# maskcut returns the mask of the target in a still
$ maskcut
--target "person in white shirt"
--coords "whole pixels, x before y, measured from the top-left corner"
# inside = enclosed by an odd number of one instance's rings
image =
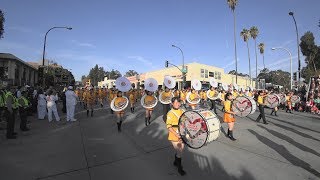
[[[67,121],[76,121],[76,119],[74,117],[75,106],[77,102],[77,99],[78,97],[73,90],[73,87],[71,86],[69,86],[67,91],[65,92],[66,98],[66,103],[67,117]]]
[[[43,94],[43,90],[39,90],[39,93],[37,98],[38,104],[37,102],[38,118],[40,120],[44,120],[45,117],[47,113],[46,106],[47,102],[46,104],[46,96]]]
[[[48,119],[50,123],[52,120],[52,113],[54,114],[56,121],[60,121],[60,118],[57,111],[56,102],[54,102],[58,100],[58,98],[57,93],[54,93],[53,90],[49,90],[47,94],[46,100],[47,100],[48,115]]]

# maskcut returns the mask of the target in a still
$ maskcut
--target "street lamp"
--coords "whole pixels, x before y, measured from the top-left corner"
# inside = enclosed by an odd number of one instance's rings
[[[71,27],[53,27],[51,28],[46,32],[44,42],[43,52],[42,63],[43,67],[45,62],[45,57],[46,43],[47,36],[50,31],[54,29],[61,28],[69,30],[73,30],[72,29]],[[45,78],[43,78],[43,88],[45,85]]]
[[[292,55],[290,51],[286,48],[282,47],[275,47],[270,49],[274,50],[278,49],[282,49],[286,51],[287,51],[290,57],[290,90],[292,90],[293,83],[293,79],[292,75],[293,77],[292,70]]]
[[[186,70],[184,64],[184,54],[181,48],[175,45],[172,45],[172,47],[174,47],[180,50],[180,51],[182,55],[182,62],[183,60],[182,64],[183,62],[182,69],[182,79],[183,77],[182,89],[185,88],[186,78]]]
[[[297,43],[298,53],[298,80],[300,86],[301,71],[301,67],[300,54],[299,38],[297,24],[295,19],[294,14],[293,12],[289,12],[289,15],[292,16],[293,19],[295,24],[296,34]]]

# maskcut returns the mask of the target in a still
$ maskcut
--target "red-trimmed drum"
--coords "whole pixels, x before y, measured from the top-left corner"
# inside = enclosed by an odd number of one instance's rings
[[[280,103],[285,103],[286,99],[286,95],[283,93],[277,95],[280,97]]]
[[[274,108],[279,106],[281,101],[281,98],[276,94],[269,94],[265,99],[265,105],[270,108]]]
[[[297,95],[293,95],[291,98],[291,102],[294,103],[296,103],[300,102],[300,97]]]
[[[198,149],[217,139],[219,137],[221,124],[215,113],[209,110],[194,110],[190,111],[187,111],[182,114],[179,120],[179,132],[182,139],[189,147],[194,149]]]
[[[236,115],[241,117],[245,117],[251,114],[253,114],[256,110],[256,103],[254,99],[250,97],[243,96],[239,96],[233,100],[232,105],[232,109],[235,113]]]

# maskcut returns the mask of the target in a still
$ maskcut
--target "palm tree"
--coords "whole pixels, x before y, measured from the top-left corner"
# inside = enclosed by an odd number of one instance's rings
[[[265,70],[265,66],[264,55],[264,50],[265,46],[264,43],[260,43],[258,46],[258,47],[260,51],[260,53],[263,57],[263,64]]]
[[[258,85],[257,79],[258,81],[257,76],[258,67],[257,62],[257,53],[256,48],[257,50],[256,46],[257,47],[256,43],[256,39],[259,33],[259,31],[257,27],[255,26],[254,26],[250,28],[250,34],[253,39],[254,39],[255,44],[254,48],[255,47],[256,64],[256,78],[255,82],[256,84],[256,88],[258,88],[257,84]]]
[[[248,51],[249,68],[249,75],[250,81],[250,85],[252,85],[251,76],[252,78],[251,73],[251,67],[250,56],[249,45],[248,41],[251,36],[250,31],[248,29],[244,29],[240,32],[240,36],[243,37],[244,42],[246,42]]]
[[[235,57],[236,73],[236,85],[237,83],[237,76],[238,72],[237,69],[238,71],[237,66],[237,55],[236,40],[236,19],[235,12],[235,8],[237,5],[238,0],[227,0],[227,2],[229,6],[232,11],[234,19],[234,39],[235,53]]]

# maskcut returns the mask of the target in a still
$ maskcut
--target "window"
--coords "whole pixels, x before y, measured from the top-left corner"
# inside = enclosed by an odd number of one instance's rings
[[[208,78],[208,70],[205,70],[205,78]]]
[[[214,72],[209,72],[209,77],[214,77]]]
[[[204,74],[205,70],[203,69],[201,69],[201,78],[204,78],[206,76]]]
[[[216,71],[214,76],[215,78],[216,79],[221,80],[221,72],[218,72]]]

